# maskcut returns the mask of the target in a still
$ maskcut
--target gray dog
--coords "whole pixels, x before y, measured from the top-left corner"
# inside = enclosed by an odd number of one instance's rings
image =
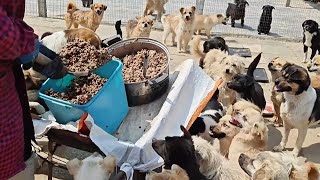
[[[229,3],[228,2],[228,7],[226,11],[226,16],[227,18],[231,17],[231,27],[235,27],[235,20],[241,20],[241,26],[244,27],[245,9],[247,4],[249,7],[249,3],[247,1],[243,0],[234,0],[235,4]]]

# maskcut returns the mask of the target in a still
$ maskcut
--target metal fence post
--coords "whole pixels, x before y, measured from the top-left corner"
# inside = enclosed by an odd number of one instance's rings
[[[39,17],[47,17],[47,7],[46,0],[38,0],[38,9]]]
[[[198,14],[202,15],[203,13],[204,8],[205,0],[196,0],[196,10],[197,14]]]
[[[286,7],[289,7],[290,5],[291,0],[286,0]]]

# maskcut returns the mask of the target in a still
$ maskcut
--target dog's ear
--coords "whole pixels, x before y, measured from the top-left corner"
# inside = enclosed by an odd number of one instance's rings
[[[105,5],[103,5],[104,12],[106,9],[107,11],[107,6]]]
[[[183,14],[184,8],[182,8],[184,7],[180,8],[180,13]]]
[[[217,14],[218,19],[219,18],[223,17],[223,15],[221,14]]]
[[[154,20],[150,20],[150,25],[153,26],[154,24]]]
[[[196,7],[194,6],[192,6],[191,9],[194,13],[196,11]]]
[[[263,10],[267,7],[265,6],[263,6],[262,9]]]
[[[91,4],[93,5],[90,5],[90,7],[93,11],[94,9],[95,4]]]
[[[254,77],[254,70],[255,70],[257,66],[260,61],[262,52],[251,62],[251,63],[248,68],[247,75],[251,77]]]
[[[290,66],[294,65],[291,63],[288,63],[284,64],[284,65],[281,70],[282,71],[283,71]]]
[[[181,125],[180,128],[184,134],[183,136],[189,138],[191,138],[191,134],[189,132],[185,127]]]
[[[307,23],[306,22],[305,20],[302,24],[302,27],[305,27],[303,26]]]
[[[246,0],[245,2],[249,7],[249,4]]]
[[[76,158],[75,159],[68,161],[66,165],[68,170],[71,175],[73,175],[77,174],[82,164],[82,161]]]
[[[273,7],[272,5],[272,9],[275,9],[274,5]]]
[[[135,17],[137,21],[138,20],[142,18],[144,16],[137,16]]]

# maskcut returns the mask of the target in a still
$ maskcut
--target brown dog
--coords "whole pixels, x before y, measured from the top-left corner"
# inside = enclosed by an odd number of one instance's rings
[[[127,38],[147,37],[149,37],[151,32],[152,27],[154,22],[149,17],[145,16],[146,17],[136,17],[136,20],[129,20],[128,23],[126,27],[127,34]]]
[[[317,88],[315,89],[320,89],[320,56],[318,55],[314,57],[313,61],[308,67],[308,71],[310,72],[314,72],[315,74],[310,77],[311,79],[311,83],[312,87]]]
[[[154,11],[157,11],[157,20],[160,21],[161,21],[161,16],[162,18],[163,13],[165,13],[164,5],[169,1],[167,0],[146,0],[146,4],[144,12],[144,16],[151,15],[152,15]]]
[[[79,10],[74,2],[69,2],[67,6],[67,12],[65,15],[65,20],[67,29],[70,29],[72,25],[76,28],[80,25],[84,27],[88,28],[94,31],[98,28],[102,20],[105,10],[106,12],[107,6],[101,3],[97,3],[93,4],[90,6],[91,10],[89,11]]]
[[[145,179],[148,180],[189,180],[188,173],[187,175],[186,171],[179,166],[175,164],[173,164],[170,170],[165,169],[160,173],[153,172],[153,171],[147,174]]]

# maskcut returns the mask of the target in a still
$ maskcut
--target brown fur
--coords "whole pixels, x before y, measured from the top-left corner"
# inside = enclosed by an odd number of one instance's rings
[[[149,37],[151,32],[151,29],[153,25],[153,20],[148,17],[136,17],[136,20],[132,20],[128,21],[128,23],[126,27],[127,34],[127,38],[147,37]]]
[[[201,30],[205,30],[206,35],[209,39],[210,37],[210,32],[214,26],[218,25],[219,24],[225,24],[228,22],[228,18],[227,18],[221,14],[215,14],[211,15],[196,15],[195,18],[194,27],[195,25],[195,32],[196,30],[198,35],[199,35],[201,31]]]
[[[96,33],[89,29],[83,28],[77,28],[79,29],[75,29],[65,30],[66,35],[68,38],[68,42],[74,41],[77,38],[85,41],[88,42],[94,46],[98,49],[101,47],[101,40],[99,36]]]
[[[153,172],[153,171],[147,174],[145,179],[148,180],[189,180],[188,173],[187,175],[186,171],[179,166],[175,164],[173,164],[170,170],[162,169],[164,170],[160,173]]]
[[[167,0],[146,0],[146,4],[144,12],[144,16],[151,15],[155,12],[153,11],[157,11],[157,20],[160,21],[163,14],[164,13],[165,13],[164,5],[169,1]]]
[[[177,50],[178,52],[182,52],[182,46],[183,44],[184,52],[188,52],[188,44],[191,39],[192,36],[194,31],[194,24],[195,12],[196,8],[193,6],[189,8],[180,8],[180,12],[179,15],[170,15],[162,16],[161,20],[163,24],[164,31],[163,40],[162,40],[165,45],[166,41],[166,40],[170,33],[172,34],[172,41],[173,45],[175,45],[176,35],[177,37]]]
[[[308,66],[308,70],[312,72],[315,72],[315,74],[310,76],[311,80],[311,83],[312,87],[317,88],[315,89],[320,89],[320,55],[318,55],[314,57],[312,64]]]
[[[89,11],[79,10],[74,2],[69,2],[67,6],[67,12],[65,15],[65,20],[67,29],[70,29],[72,25],[76,28],[80,25],[84,27],[88,28],[94,31],[98,28],[102,20],[104,13],[105,10],[106,12],[107,6],[101,3],[97,3],[93,4],[90,6],[91,10]]]

